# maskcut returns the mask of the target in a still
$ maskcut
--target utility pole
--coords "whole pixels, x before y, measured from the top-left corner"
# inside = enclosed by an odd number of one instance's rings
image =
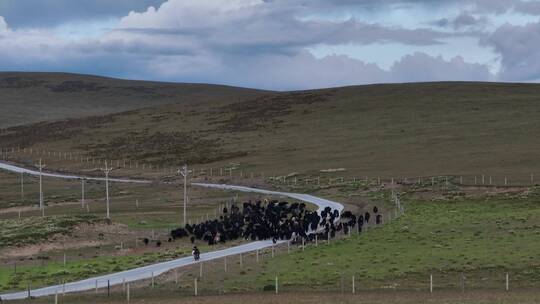
[[[81,178],[81,183],[82,187],[81,194],[81,200],[82,208],[84,208],[85,202],[85,179],[83,178]]]
[[[38,167],[39,169],[39,205],[40,209],[42,212],[42,216],[44,216],[44,199],[43,195],[42,178],[42,169],[46,166],[42,164],[42,159],[40,158]]]
[[[107,212],[106,218],[109,219],[110,219],[110,215],[109,196],[109,182],[108,184],[109,173],[114,169],[112,168],[108,168],[107,163],[107,161],[105,161],[105,168],[101,168],[101,170],[105,173],[106,189],[106,214]]]
[[[24,172],[21,172],[21,202],[24,202]]]
[[[186,163],[183,167],[178,170],[178,173],[184,177],[184,197],[183,202],[184,200],[183,211],[183,221],[184,227],[187,223],[187,179],[190,172],[191,172],[188,168],[187,164]]]

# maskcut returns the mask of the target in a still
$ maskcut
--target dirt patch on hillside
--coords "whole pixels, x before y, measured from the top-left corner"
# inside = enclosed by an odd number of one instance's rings
[[[57,250],[76,249],[100,246],[106,244],[102,241],[79,241],[68,239],[65,243],[49,242],[38,244],[15,248],[10,248],[4,249],[0,251],[0,255],[5,259],[17,259],[24,258],[36,255],[45,252],[53,251]]]
[[[61,250],[79,249],[107,245],[105,244],[119,243],[125,236],[130,234],[127,226],[119,224],[112,224],[110,225],[103,223],[90,224],[84,223],[74,227],[72,231],[69,235],[63,234],[56,234],[49,237],[46,241],[35,244],[31,244],[20,246],[11,246],[0,249],[0,257],[4,260],[19,259],[33,256],[47,252]]]

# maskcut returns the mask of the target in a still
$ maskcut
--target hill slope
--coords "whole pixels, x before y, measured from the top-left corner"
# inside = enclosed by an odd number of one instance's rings
[[[210,98],[224,97],[239,97],[256,94],[256,90],[245,89],[225,86],[200,84],[180,84],[124,80],[85,75],[58,73],[34,73],[0,72],[0,128],[42,121],[81,117],[93,115],[102,115],[145,107],[178,102],[192,101],[196,102]]]
[[[110,159],[131,159],[162,165],[178,165],[184,162],[216,166],[239,161],[245,169],[274,173],[306,172],[328,168],[346,168],[351,176],[416,176],[440,174],[518,174],[524,177],[539,171],[540,131],[540,84],[454,83],[427,83],[360,86],[299,92],[269,93],[242,100],[233,99],[211,98],[204,102],[167,105],[93,118],[79,119],[14,128],[0,136],[0,146],[22,146],[65,151],[81,151],[95,157]]]

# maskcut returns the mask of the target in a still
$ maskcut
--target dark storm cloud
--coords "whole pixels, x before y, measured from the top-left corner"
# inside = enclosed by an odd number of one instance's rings
[[[454,18],[443,18],[436,21],[431,24],[440,27],[446,28],[450,28],[456,30],[475,28],[475,27],[480,26],[486,25],[488,23],[487,18],[483,17],[476,17],[471,14],[467,12],[462,12]]]

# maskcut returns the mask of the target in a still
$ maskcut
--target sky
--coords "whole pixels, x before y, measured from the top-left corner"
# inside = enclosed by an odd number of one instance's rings
[[[82,73],[122,78],[180,82],[213,83],[276,90],[296,90],[362,84],[431,81],[479,81],[540,82],[540,0],[236,0],[0,0],[0,71],[33,71]]]

